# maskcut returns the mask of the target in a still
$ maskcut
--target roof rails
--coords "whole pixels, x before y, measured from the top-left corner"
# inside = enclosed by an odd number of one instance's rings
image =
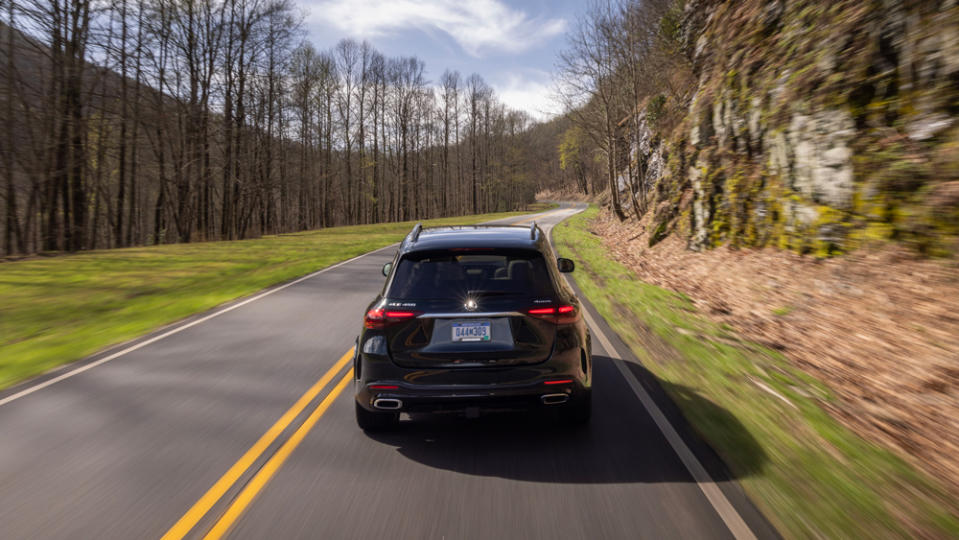
[[[413,228],[410,234],[410,243],[415,243],[418,239],[419,236],[422,231],[423,227],[421,223],[417,223]]]
[[[536,237],[537,225],[535,221],[535,220],[531,223],[530,230],[530,239],[535,241]]]

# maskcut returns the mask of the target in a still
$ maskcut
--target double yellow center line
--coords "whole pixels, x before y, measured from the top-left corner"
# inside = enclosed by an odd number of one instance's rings
[[[351,359],[355,350],[351,348],[309,389],[277,421],[163,536],[162,540],[180,540],[192,531],[197,525],[227,493],[251,468],[303,412],[322,392]],[[255,474],[246,484],[203,538],[210,540],[215,540],[223,537],[272,478],[294,450],[298,446],[353,378],[352,366],[306,419]],[[553,215],[563,209],[555,210],[513,222],[514,226]]]
[[[355,350],[351,348],[305,393],[280,418],[181,518],[162,538],[166,540],[178,540],[184,538],[223,497],[323,390],[352,358]],[[329,394],[321,401],[298,429],[293,433],[248,482],[204,538],[209,539],[218,539],[224,536],[257,495],[265,486],[352,379],[353,371],[351,366]]]

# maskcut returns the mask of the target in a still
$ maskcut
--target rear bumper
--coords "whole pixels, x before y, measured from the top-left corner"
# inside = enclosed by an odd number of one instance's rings
[[[576,401],[589,393],[591,384],[591,360],[585,362],[580,349],[571,349],[559,352],[554,351],[547,361],[535,365],[487,368],[417,369],[396,366],[387,356],[358,354],[355,360],[355,398],[360,406],[370,411],[389,410],[404,412],[453,412],[477,409],[486,411],[505,410],[528,410],[536,408],[548,408]],[[377,400],[397,400],[399,407],[377,407]],[[387,388],[370,388],[380,385]]]
[[[588,397],[592,380],[592,361],[584,325],[568,326],[557,334],[551,353],[546,360],[534,364],[473,367],[404,367],[393,362],[387,352],[384,340],[376,333],[360,335],[354,360],[355,396],[358,405],[369,411],[386,410],[405,412],[448,412],[482,410],[528,410],[536,408],[553,408]],[[377,406],[377,400],[394,400],[389,407]],[[567,381],[560,384],[550,384],[558,381]]]
[[[387,411],[417,413],[465,412],[474,409],[486,412],[503,411],[526,411],[541,408],[547,409],[574,402],[585,396],[589,390],[578,380],[571,383],[551,385],[541,382],[518,388],[505,388],[498,386],[459,388],[422,388],[403,386],[395,381],[378,381],[370,383],[356,382],[356,400],[359,405],[370,411]],[[398,389],[370,389],[369,385],[396,385]]]

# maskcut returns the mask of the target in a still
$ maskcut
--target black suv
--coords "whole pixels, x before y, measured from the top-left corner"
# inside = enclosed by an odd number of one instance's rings
[[[406,238],[392,261],[384,266],[385,287],[368,308],[354,358],[356,421],[363,430],[387,429],[398,422],[400,412],[416,413],[453,412],[475,417],[480,411],[554,409],[574,423],[588,423],[591,411],[592,362],[589,332],[581,314],[581,305],[560,274],[574,269],[571,259],[556,259],[543,232],[534,224],[530,227],[500,226],[451,227],[424,229],[418,224]]]

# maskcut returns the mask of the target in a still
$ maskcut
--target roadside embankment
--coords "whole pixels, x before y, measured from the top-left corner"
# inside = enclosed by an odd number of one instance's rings
[[[676,64],[690,70],[689,86],[646,97],[622,123],[630,160],[622,165],[612,202],[621,204],[623,216],[654,215],[648,226],[652,243],[675,233],[692,249],[703,250],[723,245],[754,247],[768,246],[825,257],[848,253],[872,244],[894,242],[931,256],[959,255],[959,5],[954,1],[866,0],[825,2],[818,0],[687,0],[679,25],[668,24],[679,34],[684,61]]]
[[[953,537],[959,534],[959,510],[940,480],[922,472],[886,447],[862,437],[833,415],[844,401],[827,379],[792,362],[789,351],[744,332],[724,320],[717,320],[700,299],[662,282],[667,288],[647,282],[634,268],[650,263],[648,257],[625,264],[615,246],[626,247],[630,239],[611,236],[597,209],[592,208],[554,228],[554,236],[559,254],[574,258],[579,266],[574,277],[581,290],[654,375],[658,377],[691,424],[725,461],[752,499],[786,537]],[[766,456],[763,467],[757,471],[749,452],[757,448],[738,439],[748,434]],[[695,287],[695,273],[685,274],[683,263],[671,260],[676,281],[685,278]],[[787,317],[797,309],[785,303],[773,317]],[[688,400],[674,388],[689,388],[702,399]],[[737,429],[728,429],[729,418],[736,419]],[[730,415],[717,416],[709,411],[726,410]]]

